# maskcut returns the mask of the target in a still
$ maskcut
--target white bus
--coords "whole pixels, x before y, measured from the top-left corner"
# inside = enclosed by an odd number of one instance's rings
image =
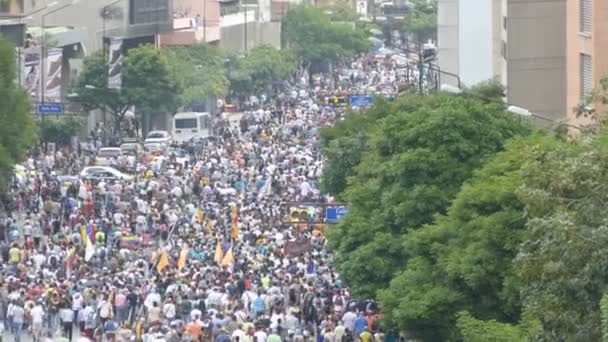
[[[173,125],[172,136],[175,141],[179,143],[184,143],[196,137],[200,137],[205,138],[211,136],[212,132],[211,123],[211,119],[209,113],[203,112],[183,112],[181,113],[176,113],[173,117]]]

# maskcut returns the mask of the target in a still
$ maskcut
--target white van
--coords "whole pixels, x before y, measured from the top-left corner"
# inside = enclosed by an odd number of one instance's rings
[[[181,143],[187,142],[197,137],[204,138],[210,137],[212,132],[211,123],[211,119],[209,113],[203,112],[185,112],[181,113],[176,113],[173,117],[173,122],[172,137],[176,142]]]

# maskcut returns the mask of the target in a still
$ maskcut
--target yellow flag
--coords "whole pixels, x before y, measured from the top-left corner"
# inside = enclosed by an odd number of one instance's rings
[[[183,248],[181,251],[180,256],[178,260],[178,270],[180,271],[184,268],[186,264],[189,251],[187,248]]]
[[[222,266],[229,266],[233,264],[234,262],[234,258],[232,244],[229,249],[223,259],[221,263]]]
[[[213,224],[211,220],[207,219],[206,218],[205,226],[207,233],[208,234],[212,234],[214,230]]]
[[[156,267],[158,273],[160,273],[170,264],[168,256],[166,251],[162,251],[159,257]]]
[[[240,232],[240,230],[238,226],[238,221],[234,221],[232,222],[231,231],[231,237],[233,241],[236,241],[238,239]]]
[[[202,223],[205,217],[204,211],[203,210],[199,208],[198,210],[197,208],[196,219],[199,223]]]
[[[213,260],[219,264],[221,263],[224,257],[223,252],[222,246],[220,241],[218,240],[216,247],[215,255]]]
[[[81,225],[80,232],[81,237],[83,242],[83,246],[86,247],[87,245],[87,238],[86,227],[85,225]]]

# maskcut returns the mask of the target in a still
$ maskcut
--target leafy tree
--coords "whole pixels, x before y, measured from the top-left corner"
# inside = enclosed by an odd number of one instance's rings
[[[168,113],[175,112],[179,105],[179,94],[181,90],[177,81],[171,73],[169,63],[167,56],[150,44],[148,44],[129,50],[124,60],[123,77],[123,84],[124,90],[129,101],[135,105],[137,110],[144,113]]]
[[[605,217],[608,189],[608,182],[605,166],[608,161],[607,134],[603,134],[577,143],[565,144],[555,151],[547,152],[541,150],[532,155],[522,169],[523,184],[518,193],[525,205],[529,219],[527,237],[520,248],[516,264],[521,283],[521,293],[526,312],[540,322],[539,340],[550,341],[597,341],[601,339],[601,326],[600,301],[608,285],[608,233]]]
[[[180,104],[187,108],[200,103],[211,97],[221,97],[227,94],[229,83],[224,64],[224,56],[221,50],[207,44],[200,44],[186,47],[173,47],[165,50],[172,75],[179,84],[182,91],[180,95]]]
[[[463,309],[477,317],[509,323],[517,323],[521,312],[521,301],[519,297],[519,283],[513,261],[525,236],[526,224],[524,205],[517,196],[517,191],[522,184],[521,167],[535,151],[542,148],[545,152],[560,142],[540,135],[515,140],[507,145],[506,151],[499,153],[462,186],[452,203],[446,215],[436,217],[434,224],[406,233],[404,245],[409,262],[405,269],[393,279],[389,288],[380,293],[381,304],[387,313],[387,320],[392,324],[429,340],[453,338],[459,334],[456,325],[457,313]]]
[[[437,0],[411,0],[413,7],[412,9],[406,18],[405,27],[406,30],[414,35],[418,41],[425,42],[430,39],[435,41],[437,37]]]
[[[0,187],[4,187],[12,174],[14,164],[20,162],[28,150],[36,141],[37,137],[35,124],[31,112],[30,100],[28,94],[23,89],[19,87],[15,81],[16,77],[15,56],[15,47],[7,40],[0,36]]]
[[[239,98],[249,95],[255,90],[263,91],[266,90],[273,90],[275,82],[284,81],[290,78],[296,70],[296,62],[292,50],[279,50],[271,46],[263,45],[254,48],[245,55],[239,55],[233,52],[226,53],[227,60],[228,76],[230,84],[230,90],[232,94]]]
[[[320,185],[323,192],[332,194],[340,197],[347,186],[347,178],[354,175],[354,169],[359,163],[369,135],[374,125],[392,111],[392,107],[390,103],[381,99],[377,99],[375,105],[363,113],[351,113],[343,120],[338,122],[332,126],[326,127],[321,130],[321,135],[323,147],[323,153],[326,159],[323,167],[323,171]]]
[[[107,62],[99,51],[85,59],[83,70],[79,77],[74,92],[79,95],[74,100],[83,105],[85,110],[92,110],[96,109],[107,110],[112,116],[118,132],[126,113],[131,106],[135,106],[138,111],[148,113],[174,112],[178,106],[179,85],[171,73],[167,57],[151,45],[145,45],[129,50],[123,61],[123,76],[121,89],[108,89],[105,83],[107,79],[105,75]]]
[[[117,130],[119,130],[120,124],[123,120],[126,113],[133,104],[124,90],[108,89],[106,85],[107,78],[104,76],[106,71],[106,61],[101,51],[98,51],[85,58],[82,69],[73,91],[78,94],[74,101],[81,104],[86,111],[98,110],[106,110],[114,120]]]
[[[268,45],[263,45],[254,48],[248,52],[245,58],[244,66],[250,70],[254,87],[261,88],[271,85],[275,82],[286,80],[294,74],[296,70],[296,62],[292,50],[280,50]]]
[[[357,53],[367,51],[371,45],[366,38],[365,34],[360,30],[354,29],[352,25],[332,23],[327,15],[322,10],[306,5],[299,5],[290,9],[285,16],[283,23],[284,37],[297,56],[307,63],[314,64],[337,61],[341,59],[349,57]]]
[[[498,322],[494,320],[486,321],[482,321],[475,318],[467,312],[461,312],[458,317],[458,327],[462,336],[463,342],[484,342],[488,341],[505,342],[521,342],[528,341],[526,333],[516,326]]]
[[[355,10],[353,9],[352,5],[349,1],[341,0],[337,0],[323,7],[322,6],[323,11],[328,14],[331,21],[350,22],[357,20],[359,16]]]
[[[61,117],[50,117],[43,120],[39,120],[38,123],[41,140],[47,142],[54,142],[58,144],[67,145],[71,144],[71,138],[78,135],[83,126],[84,123],[82,118],[78,116],[63,116]]]
[[[377,290],[386,287],[396,272],[404,266],[407,260],[400,242],[403,238],[403,233],[430,223],[436,214],[444,214],[463,182],[471,176],[473,171],[502,149],[505,141],[514,136],[529,132],[513,116],[505,114],[502,104],[486,103],[477,99],[437,94],[429,96],[408,95],[391,104],[387,115],[373,127],[359,163],[344,192],[344,197],[350,205],[349,215],[328,233],[330,242],[337,252],[337,269],[356,295],[375,296]]]

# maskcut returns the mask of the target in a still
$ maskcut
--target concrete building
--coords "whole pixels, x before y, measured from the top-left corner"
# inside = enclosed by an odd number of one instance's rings
[[[507,47],[507,102],[514,105],[528,109],[532,113],[557,121],[565,120],[566,108],[566,19],[566,0],[508,0],[507,12],[505,16],[508,40]]]
[[[505,86],[507,95],[506,101],[510,104],[525,108],[534,113],[558,121],[566,118],[566,2],[578,0],[438,0],[438,63],[442,70],[460,75],[463,85],[470,86],[486,80],[495,79]],[[454,85],[454,80],[446,80],[441,82]]]
[[[608,2],[604,0],[568,0],[567,7],[566,36],[566,47],[567,69],[566,76],[567,84],[566,111],[570,123],[576,125],[588,123],[588,119],[577,117],[573,108],[577,106],[585,96],[598,86],[601,79],[608,76]]]
[[[506,34],[502,19],[507,0],[438,0],[438,63],[442,71],[459,75],[463,85],[470,86],[491,79],[498,79],[506,83],[506,62],[504,54],[504,47],[506,43]],[[445,77],[441,82],[452,85],[457,85],[457,78]]]

